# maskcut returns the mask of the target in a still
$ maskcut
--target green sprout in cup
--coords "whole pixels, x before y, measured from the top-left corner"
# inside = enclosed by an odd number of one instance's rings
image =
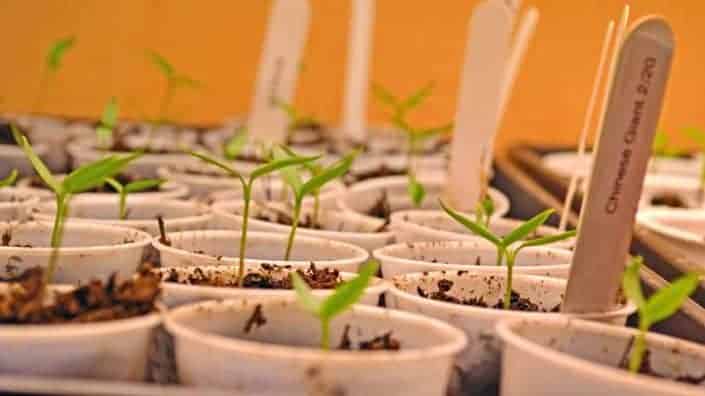
[[[527,247],[535,247],[549,244],[564,240],[575,236],[577,231],[573,230],[548,236],[526,239],[548,220],[555,210],[551,209],[545,210],[517,227],[505,236],[497,236],[484,225],[476,221],[471,220],[467,217],[456,211],[448,207],[440,200],[440,205],[448,215],[473,233],[493,244],[496,248],[497,252],[497,266],[501,266],[506,257],[507,271],[505,297],[503,301],[504,309],[509,309],[511,305],[512,284],[514,264],[517,256],[521,250]]]
[[[320,128],[321,122],[311,114],[303,114],[291,104],[280,100],[276,100],[275,103],[278,107],[284,111],[288,118],[289,122],[287,129],[288,131],[287,142],[291,141],[291,134],[295,131],[301,129],[316,129]]]
[[[76,40],[75,36],[68,37],[62,38],[53,42],[46,55],[38,92],[34,108],[36,112],[41,112],[44,100],[47,95],[51,81],[62,66],[62,62],[64,57],[69,50],[74,47]]]
[[[111,97],[104,109],[99,124],[96,129],[96,133],[99,147],[108,148],[113,137],[114,131],[117,125],[119,113],[119,106],[116,97]]]
[[[34,169],[42,180],[54,192],[56,204],[56,213],[51,234],[50,244],[52,249],[47,269],[45,273],[45,285],[52,281],[62,241],[65,218],[68,216],[68,205],[73,195],[84,192],[104,184],[106,179],[117,174],[132,161],[143,154],[137,153],[125,156],[112,155],[79,167],[60,180],[53,175],[44,163],[33,150],[26,137],[13,126],[12,130],[14,138],[19,146],[24,152]]]
[[[487,228],[489,228],[491,218],[495,212],[495,208],[494,203],[489,196],[484,196],[486,197],[477,203],[475,214],[478,223],[481,224]]]
[[[313,195],[318,194],[323,186],[329,182],[343,176],[349,169],[358,153],[354,151],[328,167],[317,168],[316,172],[308,181],[304,182],[297,169],[292,167],[280,170],[280,173],[286,184],[290,186],[294,196],[294,203],[292,220],[292,224],[285,253],[284,260],[289,260],[290,258],[296,232],[298,225],[304,198],[309,195]],[[275,151],[275,156],[282,155],[283,149],[282,152]],[[289,153],[282,158],[292,158]],[[314,213],[314,218],[318,218],[318,214]]]
[[[0,179],[0,188],[4,188],[6,187],[13,186],[15,183],[18,177],[18,171],[17,169],[13,169],[9,175],[3,179]]]
[[[119,194],[119,219],[123,220],[127,219],[127,208],[126,206],[128,194],[144,191],[161,185],[166,181],[162,179],[146,179],[130,182],[124,185],[114,178],[110,177],[104,180]]]
[[[452,130],[453,124],[451,123],[437,127],[425,128],[412,126],[408,119],[408,114],[411,110],[420,106],[431,94],[433,87],[433,83],[431,82],[403,99],[393,94],[387,89],[376,83],[372,86],[375,97],[383,104],[391,109],[390,116],[392,124],[405,133],[407,140],[408,193],[414,205],[418,207],[421,205],[426,195],[425,189],[416,176],[416,159],[422,149],[422,143],[429,139],[448,132]]]
[[[162,55],[152,50],[148,50],[147,55],[152,62],[159,70],[166,79],[167,83],[166,90],[161,101],[158,118],[155,123],[158,125],[167,122],[169,114],[169,109],[177,90],[182,87],[188,87],[195,88],[201,86],[200,82],[185,74],[178,73],[173,65]]]
[[[223,146],[223,153],[225,158],[231,160],[236,160],[239,155],[247,144],[249,139],[248,138],[246,127],[243,126],[236,129],[234,135],[227,140]]]
[[[243,207],[241,234],[239,255],[238,282],[239,287],[243,286],[245,267],[245,254],[249,214],[250,206],[252,198],[252,189],[254,181],[263,176],[288,167],[301,165],[308,162],[317,160],[320,157],[290,157],[283,159],[275,159],[255,169],[246,177],[236,170],[230,165],[218,159],[202,153],[190,152],[191,155],[201,160],[226,172],[229,176],[238,180],[241,184],[243,191],[244,209]]]
[[[658,290],[651,297],[646,298],[642,291],[639,273],[643,262],[643,257],[634,257],[625,271],[622,282],[622,288],[626,296],[637,306],[639,318],[638,334],[634,339],[630,354],[628,367],[631,372],[636,373],[641,369],[646,350],[646,336],[651,326],[668,318],[675,314],[690,295],[695,291],[699,284],[700,278],[699,273],[689,273],[677,279],[665,287]]]
[[[376,261],[370,261],[360,269],[359,273],[355,278],[340,285],[335,290],[331,295],[324,299],[317,298],[303,279],[293,270],[291,274],[293,285],[297,295],[297,300],[301,306],[312,314],[320,321],[321,336],[320,345],[322,350],[330,350],[330,323],[334,317],[344,312],[351,306],[359,301],[371,280],[377,272],[379,266]]]

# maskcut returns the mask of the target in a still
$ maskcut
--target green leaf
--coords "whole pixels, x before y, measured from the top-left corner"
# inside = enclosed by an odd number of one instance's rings
[[[402,102],[401,107],[407,110],[412,109],[418,106],[424,102],[432,92],[435,83],[431,81],[424,86],[413,93],[409,96]]]
[[[485,216],[489,219],[494,214],[495,210],[494,202],[490,196],[486,196],[480,203],[480,207],[481,207]]]
[[[281,176],[285,183],[291,187],[295,195],[298,195],[303,184],[302,179],[296,167],[291,166],[278,170]],[[290,158],[295,158],[299,156],[289,154],[279,146],[275,146],[273,149],[273,156],[275,160],[280,160]]]
[[[244,180],[239,172],[238,172],[228,164],[215,158],[203,153],[193,152],[189,152],[190,155],[199,159],[204,162],[217,167],[223,170],[232,177],[239,178],[244,184]]]
[[[539,227],[545,223],[554,212],[554,209],[547,209],[527,221],[512,231],[502,239],[504,246],[508,246],[520,240],[524,239]]]
[[[61,185],[52,174],[44,163],[34,151],[26,138],[13,124],[11,127],[12,133],[15,140],[18,145],[23,151],[37,173],[44,183],[56,193],[59,194],[62,188]]]
[[[174,86],[181,87],[186,87],[197,88],[203,86],[202,82],[201,82],[190,77],[185,75],[173,75],[171,80]]]
[[[147,55],[155,66],[164,74],[167,79],[171,79],[175,72],[174,68],[163,56],[156,52],[152,50],[148,50]]]
[[[520,248],[529,247],[540,246],[549,244],[568,239],[575,236],[577,234],[577,230],[572,230],[561,233],[533,239],[525,241],[522,243]]]
[[[302,165],[307,162],[318,160],[321,156],[316,156],[314,157],[304,157],[288,158],[280,160],[273,160],[268,163],[257,168],[250,174],[250,181],[260,177],[278,170],[291,166]]]
[[[128,193],[134,193],[150,189],[150,188],[157,187],[163,184],[167,180],[159,179],[144,179],[128,183],[125,187],[125,191]]]
[[[119,173],[132,161],[143,155],[143,153],[139,152],[125,156],[110,156],[93,162],[80,167],[72,172],[63,179],[62,184],[64,192],[71,194],[77,194],[91,189],[104,184],[106,178],[114,176]]]
[[[119,106],[116,97],[111,97],[104,109],[101,118],[101,125],[112,129],[116,126],[118,118],[119,112]]]
[[[446,206],[442,200],[439,200],[442,209],[452,218],[475,234],[489,241],[498,247],[503,247],[503,243],[501,239],[493,234],[489,229],[482,225],[469,219],[461,214]]]
[[[297,111],[294,107],[294,106],[279,99],[275,99],[274,104],[286,113],[288,118],[289,118],[290,123],[294,123],[297,120],[298,116]]]
[[[640,269],[643,263],[643,257],[637,256],[632,258],[623,275],[622,282],[622,289],[627,298],[633,302],[641,312],[646,306],[646,303],[641,286],[640,273]]]
[[[245,127],[240,127],[230,139],[225,143],[224,148],[224,154],[226,158],[234,161],[248,142],[248,138]]]
[[[313,294],[310,288],[296,271],[292,271],[290,274],[295,292],[296,292],[298,302],[304,309],[316,316],[320,316],[321,306],[321,301],[315,296]]]
[[[374,96],[382,103],[390,106],[394,108],[398,107],[399,101],[391,92],[381,85],[376,83],[372,83],[372,91]]]
[[[322,172],[323,168],[321,165],[315,162],[307,162],[303,164],[303,167],[307,169],[311,174],[313,176],[320,174]],[[296,153],[290,148],[284,145],[278,147],[291,157],[299,157],[300,155]]]
[[[652,152],[656,155],[660,156],[665,153],[668,146],[668,137],[666,133],[662,131],[657,131],[654,136],[652,147]]]
[[[14,184],[18,176],[18,172],[17,169],[13,169],[9,175],[5,178],[4,179],[0,179],[0,188],[2,188],[10,186]]]
[[[686,127],[688,128],[683,128],[682,133],[683,133],[701,147],[701,149],[705,149],[705,132],[701,128],[693,127]]]
[[[63,38],[56,41],[52,45],[49,50],[46,57],[46,64],[49,70],[56,72],[61,66],[61,62],[67,51],[71,49],[74,45],[76,40],[74,35],[69,37]]]
[[[357,277],[338,286],[333,294],[328,297],[321,303],[319,316],[324,319],[330,319],[341,313],[354,304],[361,298],[371,279],[377,272],[379,265],[376,261],[372,260],[367,263],[360,271]]]
[[[645,306],[641,311],[645,318],[649,324],[654,324],[666,319],[676,313],[684,302],[697,288],[699,284],[699,274],[695,273],[689,273],[676,280],[669,285],[659,290],[648,299]]]
[[[118,181],[111,177],[105,178],[105,182],[115,189],[118,193],[122,193],[124,189],[123,185]]]
[[[422,184],[418,182],[418,181],[412,173],[409,174],[407,190],[410,197],[415,206],[419,207],[423,201],[425,197],[426,193],[425,189]]]
[[[329,182],[344,175],[349,169],[358,153],[357,151],[354,151],[329,167],[324,169],[321,173],[311,178],[301,186],[300,193],[300,198],[312,193],[319,189]]]
[[[417,130],[411,130],[409,133],[411,134],[411,138],[418,142],[421,141],[427,140],[431,138],[448,132],[453,129],[454,124],[452,122],[443,126]]]

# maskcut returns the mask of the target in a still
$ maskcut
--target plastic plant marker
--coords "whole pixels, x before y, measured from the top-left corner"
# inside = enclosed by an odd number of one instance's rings
[[[364,142],[367,137],[366,121],[367,97],[368,90],[370,56],[372,51],[372,42],[375,11],[375,0],[355,0],[351,2],[352,12],[350,23],[350,32],[348,42],[348,50],[343,109],[342,124],[343,133],[351,142]]]
[[[632,27],[621,45],[614,77],[611,83],[609,101],[594,157],[589,187],[583,205],[579,228],[579,234],[572,263],[563,310],[567,312],[606,312],[614,307],[628,251],[632,229],[641,193],[668,78],[674,49],[673,34],[667,22],[661,18],[649,17],[640,20]]]
[[[588,135],[591,129],[597,99],[600,89],[603,84],[603,77],[608,54],[609,46],[614,30],[614,21],[609,21],[603,41],[596,73],[584,118],[578,146],[578,163],[582,163],[585,159],[585,154]],[[579,179],[577,166],[573,172],[570,179],[569,186],[564,202],[559,225],[559,230],[564,231],[567,226],[568,216],[571,210]]]
[[[251,135],[271,143],[285,143],[288,130],[288,116],[280,110],[277,101],[292,103],[303,50],[307,37],[310,18],[310,6],[308,0],[274,0],[269,18],[267,30],[257,76],[254,96],[252,100],[249,119],[247,124]]]
[[[509,46],[512,28],[512,13],[503,0],[486,0],[475,7],[470,21],[458,103],[455,119],[448,178],[444,193],[447,200],[455,207],[463,211],[473,211],[480,200],[483,189],[480,182],[485,172],[485,159],[491,146],[489,142],[495,135],[498,124],[498,115],[501,93],[509,51]]]

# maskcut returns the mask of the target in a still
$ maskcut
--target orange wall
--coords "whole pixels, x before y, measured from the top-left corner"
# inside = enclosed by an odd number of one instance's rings
[[[0,48],[4,56],[0,62],[0,111],[30,111],[36,94],[44,50],[58,37],[74,33],[79,38],[75,49],[69,54],[44,107],[46,112],[76,116],[97,115],[110,95],[119,96],[126,116],[155,116],[164,84],[158,73],[145,58],[143,49],[152,48],[163,53],[181,70],[204,82],[202,89],[178,93],[172,118],[185,121],[216,122],[230,115],[247,112],[269,1],[245,0],[124,0],[111,2],[99,0],[1,0],[0,5]],[[608,17],[618,18],[623,1],[611,0],[524,0],[537,6],[542,13],[538,31],[522,70],[500,136],[500,147],[517,140],[570,144],[576,140],[596,63],[601,39]],[[453,117],[467,22],[475,0],[377,0],[378,8],[372,72],[372,78],[403,94],[433,79],[437,89],[425,108],[417,112],[418,122],[432,124],[446,122]],[[678,47],[662,123],[667,128],[705,124],[705,22],[705,2],[701,0],[635,0],[633,6],[634,18],[653,12],[668,16],[677,34]],[[297,98],[298,106],[331,122],[339,119],[349,0],[311,0],[313,9],[311,32]],[[384,115],[371,100],[370,117],[376,121],[383,120]]]

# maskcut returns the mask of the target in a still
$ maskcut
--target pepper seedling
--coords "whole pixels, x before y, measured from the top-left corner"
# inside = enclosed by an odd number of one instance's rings
[[[132,161],[141,156],[140,152],[124,156],[112,155],[79,167],[60,180],[53,175],[41,159],[36,154],[27,139],[16,127],[11,125],[13,136],[19,146],[24,152],[36,172],[42,180],[54,192],[56,203],[56,213],[51,234],[50,245],[52,249],[45,277],[45,285],[52,281],[63,236],[64,221],[68,214],[68,205],[73,195],[92,189],[105,183],[105,179],[117,174]]]
[[[158,69],[166,79],[167,83],[167,87],[161,101],[158,118],[156,123],[160,124],[167,121],[169,108],[177,89],[183,87],[188,87],[195,88],[201,86],[202,83],[185,74],[178,73],[172,64],[162,55],[152,50],[148,50],[147,55],[152,62]]]
[[[303,182],[301,177],[298,173],[295,168],[282,169],[280,172],[286,184],[290,186],[294,196],[292,224],[284,257],[284,260],[289,260],[293,246],[294,240],[298,225],[304,198],[317,192],[326,184],[331,181],[344,175],[349,169],[358,153],[357,151],[353,151],[335,163],[328,167],[322,168],[319,173],[313,176],[308,181]],[[292,158],[287,155],[283,158]]]
[[[423,142],[431,138],[448,132],[452,130],[453,125],[452,123],[437,127],[425,128],[415,127],[411,125],[407,118],[409,111],[418,107],[429,97],[432,92],[434,84],[430,82],[407,97],[403,99],[393,94],[387,89],[379,84],[373,83],[373,94],[380,102],[390,108],[390,116],[392,124],[405,133],[407,141],[407,164],[408,184],[407,191],[412,201],[417,208],[421,205],[426,195],[425,189],[415,176],[416,160]]]
[[[554,213],[553,209],[546,210],[533,217],[517,227],[503,237],[496,235],[485,226],[479,222],[472,220],[458,212],[448,207],[440,200],[440,205],[449,216],[475,234],[491,243],[496,247],[497,253],[497,266],[501,266],[506,259],[507,274],[505,296],[503,302],[504,309],[509,309],[511,304],[512,283],[514,263],[519,252],[526,247],[532,247],[546,245],[567,239],[575,236],[578,231],[574,230],[547,236],[530,239],[526,239],[537,229],[547,221],[550,216]]]
[[[314,296],[310,288],[297,272],[292,271],[291,275],[293,286],[296,292],[298,302],[304,309],[312,314],[320,321],[321,337],[320,343],[321,349],[326,350],[330,349],[330,322],[336,316],[344,312],[359,300],[363,295],[372,278],[377,272],[379,265],[376,261],[372,260],[361,268],[358,275],[353,279],[339,285],[331,295],[324,299],[320,299]]]
[[[238,156],[241,152],[248,142],[248,138],[247,131],[246,127],[243,126],[236,129],[234,135],[227,140],[223,146],[223,152],[226,159],[232,160],[236,160]]]
[[[119,194],[119,219],[124,221],[127,217],[127,212],[126,203],[128,194],[144,191],[159,186],[166,181],[162,179],[146,179],[130,182],[124,185],[114,178],[110,177],[104,180]]]
[[[96,129],[96,133],[99,147],[108,148],[112,139],[114,130],[116,128],[119,114],[119,106],[116,97],[111,97],[103,110],[100,121]]]
[[[646,349],[646,336],[651,326],[668,318],[677,312],[680,307],[698,286],[700,277],[699,273],[689,273],[677,279],[665,287],[658,290],[651,297],[646,298],[642,291],[639,273],[644,260],[638,256],[631,259],[630,263],[624,273],[622,285],[625,296],[637,306],[639,319],[638,334],[634,339],[630,354],[628,367],[631,372],[636,373],[641,369]]]
[[[314,197],[313,214],[313,224],[317,226],[318,222],[320,209],[320,196],[321,188],[319,187],[310,194]],[[310,174],[311,177],[315,177],[321,174],[325,170],[321,164],[313,162],[310,162],[303,165]],[[298,185],[302,184],[294,168],[290,168],[281,172],[294,171],[285,176],[295,180],[294,183]],[[290,156],[298,156],[291,149],[285,146],[281,146],[280,149]],[[274,156],[284,157],[281,151],[275,151]],[[290,181],[288,184],[291,185]]]
[[[275,100],[275,104],[286,113],[289,120],[289,123],[287,128],[290,133],[298,129],[305,129],[307,128],[314,129],[320,128],[321,122],[311,114],[301,114],[299,110],[294,107],[293,104],[282,101],[283,100]]]
[[[35,111],[41,113],[43,101],[47,94],[51,80],[61,68],[63,58],[70,49],[74,47],[76,40],[75,36],[71,36],[69,37],[61,38],[52,43],[45,57],[45,63],[43,69],[39,87],[38,94],[35,104]]]
[[[13,169],[9,175],[3,179],[0,179],[0,188],[3,188],[11,186],[15,183],[18,177],[18,171],[17,169]]]
[[[701,167],[699,179],[700,179],[700,187],[698,196],[701,204],[705,202],[705,131],[699,128],[693,127],[683,128],[683,133],[691,139],[695,143],[698,145],[701,156]]]
[[[254,169],[247,178],[228,164],[218,159],[212,157],[206,154],[195,152],[190,152],[191,155],[209,164],[225,171],[227,175],[238,180],[242,184],[244,205],[242,216],[242,223],[239,255],[238,284],[241,288],[244,280],[245,264],[244,265],[245,256],[246,242],[252,189],[254,181],[263,176],[288,167],[301,165],[308,162],[317,160],[320,157],[290,157],[279,160],[275,159]]]
[[[484,196],[486,197],[477,203],[475,216],[478,222],[484,226],[489,229],[491,217],[494,214],[495,208],[493,200],[488,196]]]

